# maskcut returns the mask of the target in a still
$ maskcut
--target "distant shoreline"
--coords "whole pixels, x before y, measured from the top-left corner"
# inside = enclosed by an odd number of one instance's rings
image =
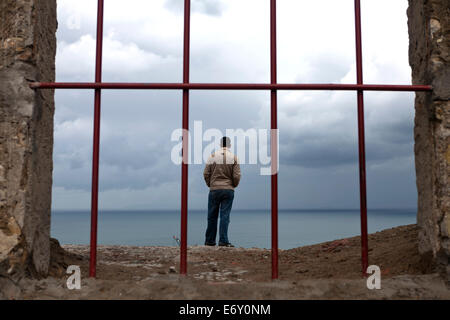
[[[164,211],[141,211],[120,210],[108,211],[99,211],[98,218],[98,244],[111,245],[164,246],[171,246],[176,245],[174,236],[180,238],[180,211],[176,210]],[[314,209],[316,210],[280,210],[278,215],[279,247],[285,249],[320,243],[334,239],[350,237],[360,234],[360,210],[348,210],[338,209],[334,211]],[[231,242],[236,245],[248,248],[254,247],[267,248],[271,247],[271,212],[267,210],[242,210],[234,209],[231,214],[231,220],[229,228],[229,237]],[[90,234],[90,211],[65,211],[53,213],[51,223],[51,236],[58,239],[63,244],[89,244]],[[394,210],[368,210],[368,232],[374,232],[393,227],[416,223],[416,211],[408,209],[398,209]],[[188,245],[203,245],[207,214],[206,210],[189,210],[188,215]]]

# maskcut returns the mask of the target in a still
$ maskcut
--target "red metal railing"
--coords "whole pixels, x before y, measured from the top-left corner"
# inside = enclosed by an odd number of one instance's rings
[[[277,121],[277,90],[272,88],[271,93],[271,145],[270,152],[272,157],[271,166],[271,240],[272,274],[272,279],[278,278],[278,152]],[[277,45],[276,36],[276,0],[270,0],[270,30],[271,64],[271,85],[277,84],[277,54],[276,43]]]
[[[132,89],[141,90],[155,89],[162,90],[182,90],[186,89],[191,90],[278,90],[305,90],[309,91],[320,90],[349,91],[356,91],[360,90],[365,91],[430,91],[432,86],[426,85],[398,85],[350,84],[290,84],[284,83],[270,84],[259,83],[255,84],[243,83],[128,83],[86,82],[82,83],[66,82],[51,83],[45,82],[35,82],[30,84],[30,87],[36,89],[112,89],[116,90],[123,89],[128,90]]]
[[[45,83],[37,82],[30,84],[31,88],[38,89],[95,89],[94,118],[93,160],[92,179],[90,265],[90,277],[96,277],[97,235],[99,151],[101,100],[101,89],[156,89],[183,90],[183,118],[182,123],[183,131],[181,200],[181,234],[180,257],[180,274],[187,274],[187,268],[188,175],[188,138],[186,133],[189,128],[189,90],[271,90],[271,129],[277,129],[277,90],[344,90],[357,91],[358,120],[359,162],[360,196],[362,273],[365,274],[368,266],[367,200],[366,193],[366,185],[364,119],[364,91],[431,91],[432,87],[428,85],[382,85],[374,84],[368,85],[363,83],[362,54],[361,17],[360,0],[354,0],[355,6],[355,23],[357,78],[357,84],[277,84],[276,13],[276,0],[270,0],[270,22],[271,78],[270,84],[230,83],[189,83],[190,31],[190,0],[184,0],[184,36],[183,59],[183,83],[105,83],[101,82],[102,68],[103,13],[104,5],[104,0],[98,0],[96,63],[95,82],[91,83]],[[277,138],[276,134],[271,136],[272,173],[271,178],[271,191],[272,279],[278,279],[278,178],[277,174],[278,162],[278,151]]]
[[[92,177],[91,206],[91,236],[90,243],[91,247],[90,256],[90,277],[95,277],[96,275],[97,240],[98,204],[98,188],[99,172],[100,128],[101,106],[101,88],[95,89],[94,104],[94,118],[93,141],[93,154]],[[97,24],[96,52],[95,82],[100,83],[102,79],[102,63],[103,41],[103,33],[104,1],[98,1]]]
[[[364,112],[364,94],[363,90],[357,90],[357,97],[358,119],[358,131],[359,153],[359,166],[360,188],[360,211],[361,233],[362,270],[365,275],[368,265],[368,238],[367,215],[366,175],[366,171],[365,164],[366,166],[365,153],[365,135]],[[355,24],[356,48],[357,85],[363,85],[362,50],[361,14],[360,1],[355,1]]]
[[[181,166],[182,170],[181,195],[181,230],[180,235],[181,239],[180,248],[180,274],[187,274],[187,230],[188,190],[188,141],[189,119],[189,89],[183,89],[183,103],[182,126],[183,130],[182,143],[182,162]],[[190,0],[185,0],[184,11],[184,37],[183,60],[183,84],[189,84],[190,50]]]

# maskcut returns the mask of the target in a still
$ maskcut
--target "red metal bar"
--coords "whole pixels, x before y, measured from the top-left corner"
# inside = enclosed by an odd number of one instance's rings
[[[96,277],[97,244],[98,199],[98,188],[99,166],[100,131],[101,103],[101,89],[97,88],[95,91],[94,105],[93,154],[92,177],[91,206],[91,224],[90,247],[90,256],[89,277]],[[100,83],[102,79],[102,57],[103,35],[103,24],[104,0],[98,0],[97,30],[96,59],[95,82]]]
[[[238,90],[319,90],[362,91],[432,91],[432,86],[428,85],[389,85],[367,84],[284,84],[244,83],[105,83],[64,83],[34,82],[29,85],[34,89],[112,89],[139,90],[148,89],[171,90]]]
[[[278,173],[277,175],[278,165],[278,142],[276,130],[277,130],[277,90],[271,90],[271,168],[271,230],[272,236],[271,240],[272,250],[272,279],[278,279]],[[270,18],[271,58],[271,84],[277,84],[277,58],[276,25],[276,0],[271,0],[270,5]]]
[[[182,124],[183,128],[182,147],[182,170],[181,193],[181,229],[180,260],[180,274],[185,275],[187,272],[187,227],[188,193],[188,146],[189,114],[189,89],[183,89],[183,105]],[[183,62],[183,83],[185,84],[189,83],[190,46],[190,0],[185,0],[184,7],[184,39]]]
[[[367,215],[367,202],[366,179],[365,139],[364,108],[364,94],[363,90],[358,90],[357,93],[358,115],[358,130],[359,152],[359,166],[360,188],[360,204],[361,226],[361,254],[362,272],[365,276],[368,266],[368,238]],[[356,52],[357,78],[357,84],[362,85],[363,83],[362,49],[361,20],[361,11],[360,0],[355,0],[355,18]]]

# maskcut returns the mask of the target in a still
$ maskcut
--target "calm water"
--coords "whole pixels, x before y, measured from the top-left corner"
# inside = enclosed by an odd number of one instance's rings
[[[173,235],[179,237],[180,221],[180,211],[99,211],[98,244],[123,245],[137,245],[172,246],[176,245]],[[279,247],[285,249],[358,235],[360,230],[359,210],[279,210]],[[241,247],[251,247],[270,248],[270,211],[233,210],[231,214],[231,222],[229,228],[229,238],[232,243]],[[88,244],[90,229],[90,211],[53,211],[52,216],[51,234],[63,244]],[[403,209],[401,210],[368,210],[368,227],[370,233],[397,226],[416,223],[416,209]],[[203,245],[206,226],[206,211],[193,211],[189,212],[188,227],[188,245]]]

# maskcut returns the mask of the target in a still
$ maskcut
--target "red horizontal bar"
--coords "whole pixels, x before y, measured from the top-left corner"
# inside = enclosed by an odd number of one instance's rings
[[[359,90],[370,91],[432,91],[432,86],[428,85],[386,85],[352,84],[270,84],[230,83],[92,83],[58,82],[54,83],[42,82],[34,82],[29,85],[34,89],[164,89],[162,90],[171,89],[210,90],[345,90],[355,91]]]

